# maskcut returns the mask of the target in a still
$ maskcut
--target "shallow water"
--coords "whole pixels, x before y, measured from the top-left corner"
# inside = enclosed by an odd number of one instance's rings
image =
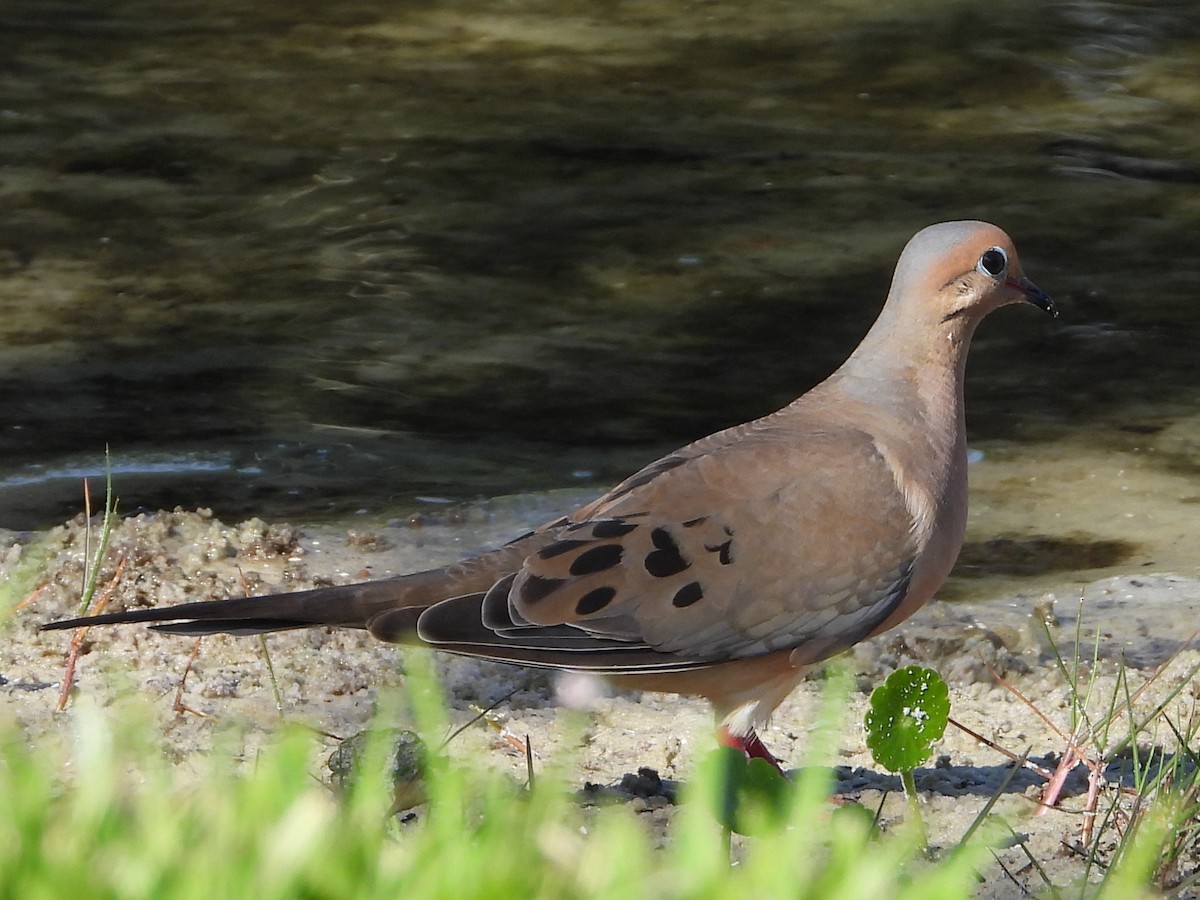
[[[124,508],[210,506],[223,517],[387,519],[444,500],[607,483],[680,442],[776,408],[832,371],[871,323],[904,240],[929,221],[972,216],[996,221],[1016,237],[1027,272],[1060,303],[1056,324],[1029,310],[1004,310],[981,327],[969,364],[968,419],[974,448],[972,533],[955,588],[967,595],[1107,568],[1198,571],[1200,428],[1196,229],[1200,213],[1200,9],[1189,3],[914,3],[897,12],[863,2],[387,4],[110,3],[103,6],[11,0],[0,15],[0,527],[45,527],[79,508],[79,473],[100,471],[104,444],[111,446]]]

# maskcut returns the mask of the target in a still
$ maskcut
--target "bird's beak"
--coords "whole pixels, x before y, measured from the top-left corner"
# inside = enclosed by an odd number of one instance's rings
[[[1007,284],[1022,293],[1027,301],[1057,318],[1059,313],[1051,297],[1039,288],[1029,279],[1023,275],[1013,279],[1008,279]]]

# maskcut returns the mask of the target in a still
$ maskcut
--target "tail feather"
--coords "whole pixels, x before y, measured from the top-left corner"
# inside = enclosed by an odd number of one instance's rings
[[[549,534],[532,534],[495,550],[447,567],[375,581],[257,597],[195,602],[167,607],[136,609],[53,622],[42,626],[42,630],[59,630],[84,626],[141,623],[150,623],[155,630],[171,634],[194,635],[222,633],[246,635],[317,626],[369,629],[381,640],[406,641],[414,636],[416,619],[422,610],[449,597],[487,590],[499,579],[519,567],[524,557],[552,539]],[[371,628],[374,620],[388,623],[386,629]]]
[[[369,620],[382,611],[405,605],[404,597],[411,592],[400,578],[273,595],[198,602],[165,607],[137,609],[58,621],[44,625],[42,630],[58,630],[84,626],[141,623],[154,623],[155,629],[166,633],[199,635],[217,633],[252,634],[323,625],[352,628],[366,628]]]
[[[223,620],[176,622],[149,626],[151,630],[161,633],[188,636],[203,636],[221,633],[239,636],[246,636],[285,631],[308,626],[286,620],[274,619],[227,619]],[[87,620],[82,620],[87,625]]]

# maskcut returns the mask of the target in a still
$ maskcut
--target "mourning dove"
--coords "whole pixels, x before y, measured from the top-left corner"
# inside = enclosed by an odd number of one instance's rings
[[[145,621],[170,634],[257,633],[312,626],[362,627],[379,640],[421,644],[448,652],[525,665],[597,672],[628,688],[705,696],[713,704],[721,742],[777,764],[757,734],[811,665],[898,624],[930,599],[949,574],[963,541],[967,510],[967,463],[964,420],[964,371],[970,337],[983,317],[1000,306],[1025,300],[1056,316],[1054,302],[1024,276],[1010,238],[995,225],[968,221],[938,224],[921,230],[903,249],[883,311],[853,354],[833,375],[779,411],[700,439],[643,468],[594,501],[493,551],[443,568],[383,580],[300,592],[130,611],[51,623],[46,629]]]

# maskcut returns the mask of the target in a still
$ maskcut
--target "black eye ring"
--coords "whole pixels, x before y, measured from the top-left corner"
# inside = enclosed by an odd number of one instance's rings
[[[982,254],[977,264],[977,268],[981,273],[993,278],[998,278],[1004,275],[1008,266],[1008,256],[1001,247],[991,247]]]

